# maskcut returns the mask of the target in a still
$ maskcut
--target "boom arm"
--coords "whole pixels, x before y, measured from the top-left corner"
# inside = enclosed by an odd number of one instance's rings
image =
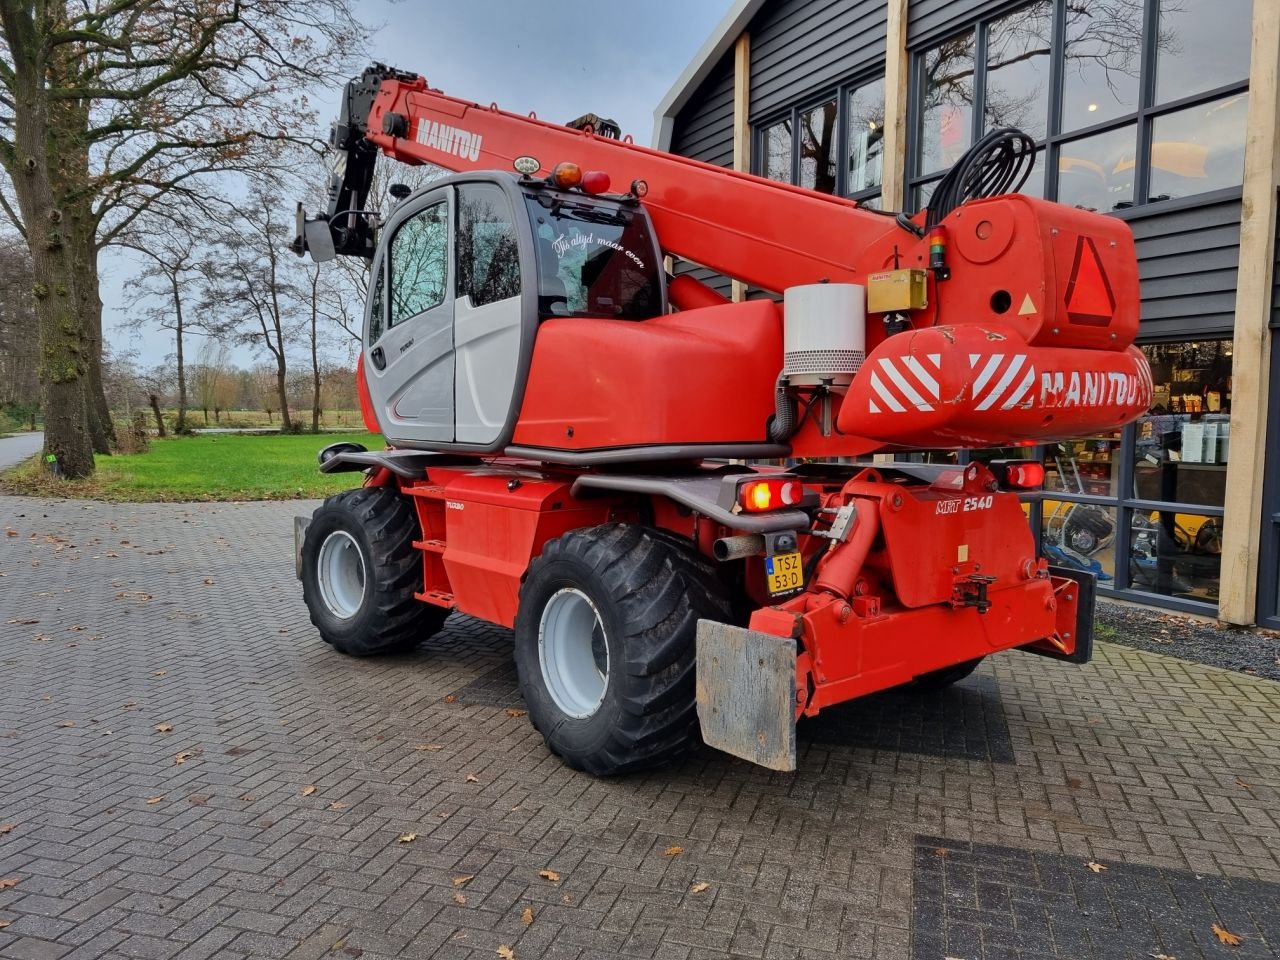
[[[329,195],[329,224],[337,252],[373,256],[372,219],[353,214],[366,201],[377,153],[411,165],[429,163],[454,171],[512,169],[517,157],[534,157],[542,174],[564,161],[607,173],[613,185],[644,183],[643,200],[663,251],[772,292],[826,281],[867,287],[866,361],[839,408],[834,437],[811,423],[791,441],[795,456],[822,456],[840,438],[864,437],[858,451],[887,446],[983,446],[1058,438],[1116,428],[1147,410],[1151,397],[1150,371],[1133,342],[1138,330],[1140,300],[1134,238],[1123,221],[1016,194],[957,201],[910,220],[861,208],[857,203],[599,135],[447,96],[429,87],[424,77],[375,65],[349,84],[330,142],[337,152]],[[913,268],[927,284],[900,307],[885,272]],[[988,169],[966,170],[961,161],[955,181],[991,181]]]

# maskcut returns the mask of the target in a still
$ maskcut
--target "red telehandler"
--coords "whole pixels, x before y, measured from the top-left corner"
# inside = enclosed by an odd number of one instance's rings
[[[974,145],[941,182],[924,212],[910,218],[638,146],[592,114],[565,127],[446,96],[417,75],[376,65],[349,83],[331,138],[334,162],[327,214],[300,219],[296,252],[372,260],[358,379],[364,422],[387,441],[380,452],[342,443],[321,451],[322,471],[364,471],[363,486],[335,496],[297,525],[299,574],[313,623],[335,649],[354,656],[406,650],[441,629],[452,610],[514,629],[514,657],[528,714],[552,751],[573,767],[607,775],[664,763],[699,741],[776,770],[796,768],[796,720],[861,695],[908,683],[930,691],[962,679],[988,654],[1015,648],[1083,664],[1092,654],[1092,575],[1051,567],[1039,555],[1018,495],[1043,483],[1043,466],[1029,459],[947,466],[871,461],[870,454],[926,449],[1018,447],[1119,428],[1151,405],[1151,371],[1132,342],[1138,329],[1138,279],[1133,238],[1123,221],[1015,194],[1034,161],[1033,143],[1017,130],[997,130]],[[415,192],[392,187],[398,202],[384,222],[365,210],[377,156],[457,171]],[[690,276],[666,273],[676,257],[774,294],[733,303]],[[746,462],[787,458],[789,469]]]

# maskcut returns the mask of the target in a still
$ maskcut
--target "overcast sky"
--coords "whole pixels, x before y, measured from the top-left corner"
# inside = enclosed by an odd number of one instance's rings
[[[590,111],[614,119],[641,144],[650,144],[654,109],[730,7],[730,0],[647,0],[643,3],[608,2],[522,6],[506,0],[356,0],[365,21],[382,27],[375,37],[373,59],[423,74],[433,86],[451,95],[520,112],[535,111],[541,119],[563,122]],[[129,285],[137,263],[109,250],[101,260],[107,337],[115,351],[134,350],[143,366],[160,364],[174,351],[170,333],[135,334],[120,328],[130,305]],[[317,91],[316,101],[323,103],[324,128],[316,134],[326,136],[328,119],[335,114],[340,90]],[[235,359],[243,364],[262,361],[241,349]],[[291,217],[295,198],[281,198],[282,205]]]

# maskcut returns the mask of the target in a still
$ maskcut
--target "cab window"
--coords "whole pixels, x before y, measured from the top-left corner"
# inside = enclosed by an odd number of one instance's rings
[[[578,316],[642,320],[662,313],[661,263],[646,219],[640,212],[615,206],[568,201],[548,193],[527,197],[537,253],[540,316]]]
[[[445,295],[448,261],[448,232],[447,203],[441,201],[419,212],[402,223],[390,243],[390,304],[389,325],[394,326],[442,303]]]
[[[385,290],[385,279],[386,265],[383,259],[379,258],[375,263],[372,275],[369,280],[372,286],[370,296],[369,344],[374,344],[380,339],[384,331],[386,313]]]
[[[509,201],[501,189],[491,184],[464,185],[459,191],[457,243],[457,297],[467,296],[473,306],[480,306],[517,296],[520,292],[520,266],[518,241]]]

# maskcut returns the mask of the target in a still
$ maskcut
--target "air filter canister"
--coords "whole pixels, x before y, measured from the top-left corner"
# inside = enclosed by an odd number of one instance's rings
[[[826,382],[834,386],[845,386],[850,383],[865,359],[866,337],[866,287],[854,284],[820,283],[787,288],[784,292],[784,374],[794,386],[816,386]]]

